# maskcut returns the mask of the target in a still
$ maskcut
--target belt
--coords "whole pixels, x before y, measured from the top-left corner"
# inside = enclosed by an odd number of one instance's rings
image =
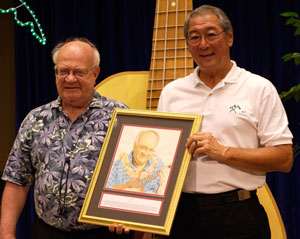
[[[199,205],[207,206],[212,205],[216,206],[217,205],[222,205],[246,200],[252,198],[257,198],[256,191],[257,190],[250,191],[242,189],[238,189],[236,190],[230,191],[222,193],[212,194],[192,193],[182,193],[183,198],[196,200]]]

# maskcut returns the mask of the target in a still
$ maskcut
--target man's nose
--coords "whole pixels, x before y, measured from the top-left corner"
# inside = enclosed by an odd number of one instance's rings
[[[151,150],[150,149],[146,149],[143,151],[144,155],[150,155]]]
[[[199,46],[199,48],[206,48],[210,45],[209,44],[204,36],[203,35],[200,39]]]
[[[71,82],[76,81],[76,77],[74,76],[73,71],[70,71],[68,75],[65,79],[66,81]]]

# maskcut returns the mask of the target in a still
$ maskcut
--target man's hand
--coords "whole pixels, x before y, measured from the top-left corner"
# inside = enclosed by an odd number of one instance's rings
[[[195,157],[199,156],[203,154],[207,155],[208,157],[212,159],[221,161],[225,161],[226,159],[224,156],[228,148],[218,143],[214,136],[210,133],[204,132],[198,132],[188,138],[187,141],[186,146],[191,154]]]
[[[122,224],[111,224],[109,227],[110,232],[115,232],[120,235],[124,233],[127,234],[131,233],[130,232],[130,229],[126,228],[124,228]],[[152,238],[152,234],[150,233],[135,231],[134,234],[134,239],[150,239]]]
[[[118,234],[123,234],[123,233],[127,234],[131,231],[129,230],[131,229],[125,228],[124,229],[122,224],[111,224],[109,227],[109,231],[113,233],[114,232],[116,232]]]
[[[292,145],[288,144],[287,145],[281,144],[283,145],[270,146],[254,148],[249,148],[229,147],[219,144],[215,138],[211,133],[205,132],[198,132],[188,138],[187,141],[186,146],[191,154],[195,157],[203,155],[207,155],[210,159],[225,163],[232,166],[266,172],[278,171],[289,172],[293,164],[293,154]]]
[[[160,184],[157,190],[157,194],[162,195],[163,195],[166,188],[167,183],[168,181],[170,170],[169,166],[164,166],[166,167],[162,168],[159,174],[160,178]]]

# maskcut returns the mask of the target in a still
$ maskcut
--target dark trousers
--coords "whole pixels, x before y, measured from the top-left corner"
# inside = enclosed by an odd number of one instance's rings
[[[111,233],[108,228],[109,227],[100,227],[96,229],[87,230],[83,231],[72,231],[70,232],[57,229],[47,224],[40,219],[38,219],[34,222],[32,230],[32,239],[128,239],[132,238],[131,234],[129,235],[118,235],[115,233]]]
[[[239,201],[237,191],[232,191],[227,193],[204,196],[203,194],[194,194],[182,193],[171,231],[170,238],[173,239],[235,239],[271,239],[270,230],[267,216],[265,210],[259,202],[255,191],[251,192],[251,198]]]

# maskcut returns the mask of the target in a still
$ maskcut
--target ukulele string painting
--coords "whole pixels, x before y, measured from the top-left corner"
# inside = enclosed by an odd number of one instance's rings
[[[46,43],[46,38],[41,27],[41,25],[38,20],[34,12],[24,0],[19,0],[19,1],[21,4],[19,6],[10,8],[6,10],[0,8],[0,13],[6,14],[10,12],[13,12],[14,14],[14,19],[19,26],[24,27],[29,26],[31,34],[43,45],[47,44]],[[30,21],[24,22],[20,21],[17,16],[17,9],[21,7],[24,6],[28,11],[31,15],[34,21],[34,22]],[[35,23],[37,27],[39,31],[38,34],[35,30],[35,27],[34,27]]]

